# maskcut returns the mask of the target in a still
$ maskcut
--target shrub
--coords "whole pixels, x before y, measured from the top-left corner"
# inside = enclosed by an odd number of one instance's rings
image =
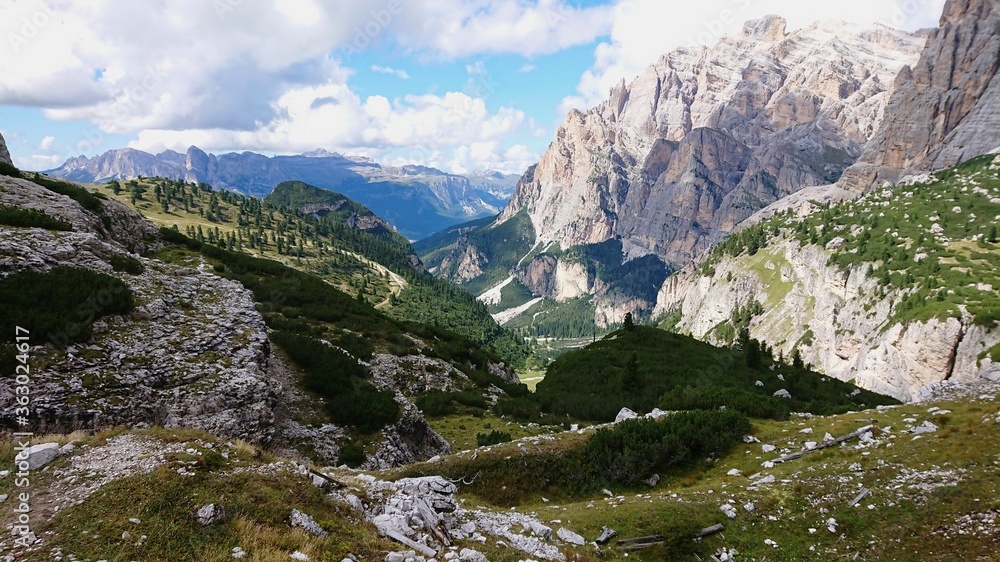
[[[72,231],[72,225],[67,221],[54,217],[40,210],[34,209],[26,209],[21,207],[0,205],[0,224],[9,226],[20,227],[34,227],[43,228],[51,230],[68,231]]]
[[[454,413],[455,409],[454,403],[449,393],[438,391],[430,391],[417,397],[416,402],[417,407],[428,417],[442,417]]]
[[[21,178],[23,177],[22,173],[19,169],[12,165],[5,162],[0,162],[0,175],[12,177],[17,178]]]
[[[480,447],[489,446],[512,441],[512,437],[510,433],[506,432],[501,432],[494,429],[488,434],[478,433],[476,437],[477,445]]]
[[[338,460],[338,464],[345,464],[350,467],[355,467],[360,466],[365,460],[366,456],[362,446],[353,442],[348,442],[341,446],[339,453]]]
[[[75,200],[85,209],[98,214],[103,215],[103,209],[100,201],[107,198],[102,194],[94,193],[82,187],[66,182],[44,177],[37,173],[32,176],[31,181],[49,190],[69,197]]]
[[[678,386],[660,397],[659,408],[666,410],[715,410],[721,407],[738,411],[752,418],[783,420],[788,418],[790,410],[787,400],[752,391],[726,387],[695,388]]]
[[[0,302],[4,302],[4,314],[0,316],[0,331],[13,334],[16,326],[29,329],[33,343],[47,341],[62,347],[76,341],[88,341],[92,335],[92,326],[95,320],[105,315],[129,313],[134,307],[133,293],[125,283],[114,277],[84,269],[59,267],[44,273],[23,272],[0,279]]]
[[[384,426],[397,420],[399,415],[399,406],[394,399],[395,393],[388,390],[378,390],[368,382],[361,382],[358,387],[351,392],[344,393],[327,400],[326,408],[332,422],[352,426],[366,433],[375,431]]]
[[[134,275],[143,274],[144,268],[140,261],[130,256],[120,255],[113,255],[108,261],[115,271],[128,273]]]
[[[612,483],[634,485],[647,477],[655,470],[664,470],[677,465],[695,463],[709,456],[721,455],[729,450],[752,430],[749,419],[740,412],[727,410],[723,411],[696,411],[679,413],[660,420],[641,418],[623,421],[610,427],[599,429],[584,445],[585,462],[596,477]]]

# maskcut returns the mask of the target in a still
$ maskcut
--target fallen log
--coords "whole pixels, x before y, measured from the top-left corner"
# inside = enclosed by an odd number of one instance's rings
[[[415,502],[415,506],[424,522],[424,528],[444,546],[451,546],[452,542],[451,537],[440,518],[424,498],[417,498]]]
[[[666,542],[666,538],[660,535],[654,535],[652,536],[640,537],[632,539],[622,539],[617,541],[617,545],[620,550],[627,551],[631,551],[643,549],[665,544]]]
[[[346,487],[346,485],[339,481],[327,475],[312,468],[307,468],[308,472],[312,474],[320,477],[340,488]]]
[[[384,535],[404,545],[420,552],[426,556],[432,558],[437,555],[438,552],[422,544],[412,540],[406,537],[397,531],[387,530]]]
[[[797,459],[809,453],[827,448],[836,445],[853,438],[858,437],[873,429],[873,425],[866,425],[858,430],[839,438],[821,443],[811,449],[804,449],[798,452],[790,454],[770,462],[777,464]]]
[[[849,503],[848,507],[852,507],[859,503],[860,501],[868,495],[871,494],[871,490],[867,488],[863,488],[861,492]]]
[[[720,532],[725,529],[723,524],[716,524],[709,527],[707,527],[696,533],[695,532],[694,538],[700,538],[714,534]]]

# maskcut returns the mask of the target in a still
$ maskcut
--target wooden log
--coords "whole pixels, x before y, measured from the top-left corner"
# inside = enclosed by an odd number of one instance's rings
[[[804,449],[796,453],[793,453],[771,461],[775,464],[777,464],[797,459],[809,453],[827,448],[836,445],[853,438],[858,437],[866,432],[871,431],[873,427],[872,425],[867,425],[856,431],[849,434],[833,440],[824,442],[811,449]]]
[[[859,503],[862,499],[871,494],[871,490],[867,488],[863,488],[861,492],[849,503],[849,507],[852,507]]]
[[[432,558],[437,555],[438,552],[422,544],[408,538],[396,531],[389,530],[385,532],[386,536],[404,545],[420,552],[426,556]]]
[[[629,539],[621,539],[617,541],[617,545],[622,545],[637,544],[658,541],[665,541],[665,537],[658,535],[654,535],[652,536],[648,536]]]
[[[655,542],[634,544],[619,546],[619,550],[627,552],[649,548],[660,545],[666,544],[666,541],[659,541]]]
[[[308,472],[312,474],[320,477],[340,488],[347,487],[343,483],[327,475],[312,468],[307,468]]]
[[[720,532],[725,529],[723,524],[716,524],[709,527],[707,527],[696,533],[695,534],[694,538],[700,538]]]
[[[451,537],[441,519],[424,498],[416,498],[415,505],[423,520],[425,529],[441,543],[445,546],[451,546],[452,542]]]

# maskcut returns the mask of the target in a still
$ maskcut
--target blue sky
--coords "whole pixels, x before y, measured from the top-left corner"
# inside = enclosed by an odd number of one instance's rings
[[[456,172],[487,168],[519,173],[539,158],[569,109],[593,107],[622,77],[628,81],[660,55],[678,47],[712,43],[740,29],[744,21],[772,13],[786,17],[792,30],[826,18],[912,30],[936,25],[945,0],[845,0],[817,3],[794,0],[441,0],[280,0],[175,0],[171,2],[23,0],[0,0],[0,77],[0,128],[17,165],[26,169],[49,169],[78,154],[92,155],[127,146],[154,152],[196,145],[214,153],[249,150],[269,154],[295,154],[319,148],[371,157],[386,164],[421,163]]]

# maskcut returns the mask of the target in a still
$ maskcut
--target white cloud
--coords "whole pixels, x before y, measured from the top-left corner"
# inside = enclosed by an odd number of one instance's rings
[[[519,68],[518,72],[521,73],[527,73],[532,71],[536,69],[535,65],[529,63],[525,63],[522,67]]]
[[[45,136],[41,141],[38,146],[39,150],[47,152],[52,148],[55,141],[55,137],[51,136]]]
[[[33,170],[37,171],[48,170],[59,166],[64,161],[62,157],[58,155],[36,154],[24,157],[12,156],[13,163],[20,169],[25,170]]]
[[[560,116],[571,108],[583,109],[591,107],[608,96],[609,90],[624,78],[628,82],[662,55],[677,48],[714,44],[721,37],[739,32],[744,22],[769,14],[779,14],[787,20],[789,30],[800,28],[821,20],[839,20],[865,24],[882,23],[892,27],[910,30],[937,25],[945,0],[839,0],[835,2],[803,2],[799,0],[705,0],[685,3],[681,6],[659,0],[619,0],[615,6],[610,40],[597,45],[594,54],[594,63],[581,77],[577,87],[577,94],[564,99],[560,107]]]
[[[405,70],[401,69],[395,69],[388,66],[384,66],[372,65],[371,70],[376,73],[384,74],[388,74],[397,76],[402,79],[406,80],[410,78],[409,74]]]

